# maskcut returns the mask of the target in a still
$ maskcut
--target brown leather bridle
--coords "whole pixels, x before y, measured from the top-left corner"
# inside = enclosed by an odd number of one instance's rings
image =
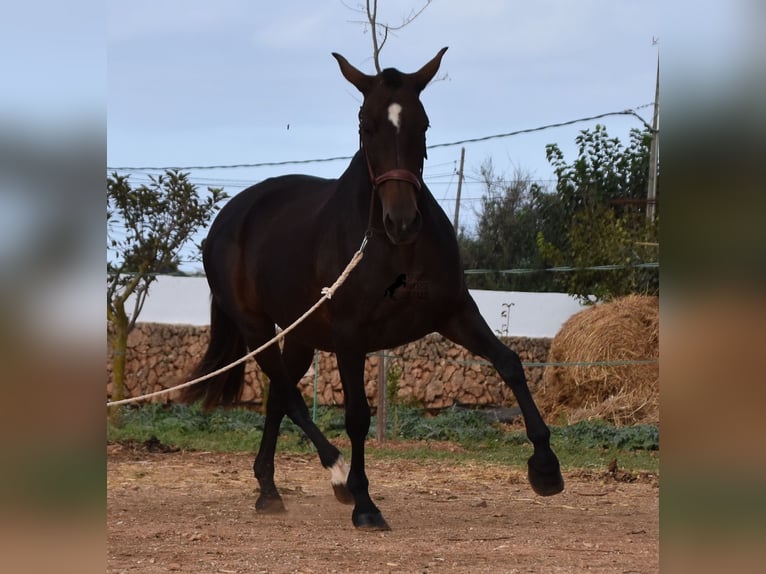
[[[384,182],[393,180],[398,181],[403,181],[412,184],[416,189],[416,191],[420,191],[422,187],[421,179],[416,174],[409,170],[402,168],[395,168],[385,172],[377,176],[374,174],[366,148],[361,140],[360,134],[360,146],[364,154],[368,170],[369,178],[374,190]]]
[[[413,185],[417,191],[420,191],[422,187],[419,177],[409,170],[401,168],[397,168],[387,171],[376,177],[373,173],[368,159],[368,168],[370,172],[370,178],[374,187],[377,187],[384,182],[392,180],[395,180],[407,182]]]
[[[418,192],[422,189],[422,184],[420,178],[411,171],[403,168],[395,168],[385,172],[379,176],[375,176],[365,147],[362,142],[360,133],[360,146],[364,155],[368,170],[369,179],[372,185],[372,197],[370,203],[368,222],[368,226],[363,244],[364,246],[369,238],[371,239],[374,231],[381,231],[375,229],[373,223],[373,216],[374,196],[378,186],[384,182],[393,180],[402,181],[412,184]]]

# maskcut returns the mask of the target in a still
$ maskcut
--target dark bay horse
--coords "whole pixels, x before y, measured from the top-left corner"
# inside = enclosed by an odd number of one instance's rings
[[[438,71],[446,47],[416,73],[405,73],[389,68],[376,75],[366,75],[335,53],[342,75],[363,94],[359,116],[360,149],[337,181],[296,174],[268,179],[241,192],[228,202],[214,221],[203,247],[203,262],[212,294],[210,344],[195,373],[200,376],[223,366],[274,337],[276,325],[286,328],[318,299],[322,288],[332,285],[367,236],[364,257],[333,297],[284,339],[282,348],[273,344],[255,358],[270,382],[263,436],[253,469],[261,490],[255,506],[260,513],[285,511],[274,481],[274,458],[280,423],[287,414],[315,444],[322,465],[329,470],[337,499],[353,505],[352,520],[357,529],[384,530],[389,526],[369,495],[364,455],[371,414],[364,389],[364,361],[369,351],[394,348],[435,331],[491,362],[517,398],[534,451],[527,464],[531,486],[539,495],[552,495],[564,489],[559,463],[549,444],[550,433],[533,401],[518,355],[499,341],[481,316],[466,287],[456,237],[451,224],[422,180],[428,118],[418,96]],[[315,348],[335,353],[345,398],[345,425],[351,444],[351,462],[348,468],[339,450],[331,444],[313,422],[296,384],[311,364]],[[244,365],[186,390],[186,401],[203,400],[207,407],[236,402],[243,385]]]

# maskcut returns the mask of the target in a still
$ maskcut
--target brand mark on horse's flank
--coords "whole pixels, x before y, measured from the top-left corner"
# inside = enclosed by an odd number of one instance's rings
[[[394,299],[394,295],[397,289],[406,286],[406,274],[401,274],[397,276],[395,281],[385,289],[384,295]]]
[[[388,118],[391,123],[395,126],[398,132],[400,128],[400,124],[402,107],[399,103],[392,103],[388,108]]]

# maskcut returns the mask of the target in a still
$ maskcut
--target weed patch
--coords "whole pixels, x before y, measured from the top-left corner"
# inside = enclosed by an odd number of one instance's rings
[[[370,456],[405,458],[451,458],[525,466],[526,460],[532,453],[532,447],[523,430],[509,430],[498,423],[490,422],[481,411],[459,408],[448,408],[435,415],[430,415],[415,407],[398,406],[396,420],[391,416],[387,422],[387,442],[370,451]],[[260,441],[264,417],[260,412],[244,409],[217,409],[208,413],[196,406],[151,404],[124,409],[119,425],[108,425],[107,440],[114,442],[144,442],[155,436],[163,444],[183,449],[231,452],[255,451]],[[621,468],[656,472],[659,467],[659,428],[653,425],[639,425],[631,427],[616,427],[602,421],[582,421],[572,425],[551,427],[551,442],[565,468],[604,468],[617,458]],[[345,439],[345,413],[341,408],[319,407],[315,424],[331,439]],[[281,427],[279,447],[281,451],[307,453],[314,448],[294,423],[285,418]],[[435,444],[456,444],[458,449],[433,448]],[[376,422],[373,416],[369,437],[374,438]],[[396,447],[397,442],[413,443],[405,449]]]

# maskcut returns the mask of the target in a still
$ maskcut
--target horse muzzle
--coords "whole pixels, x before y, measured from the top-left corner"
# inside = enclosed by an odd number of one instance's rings
[[[374,179],[374,183],[378,190],[383,210],[383,225],[389,240],[396,245],[412,243],[416,238],[422,226],[422,217],[417,206],[417,194],[422,188],[421,180],[413,172],[403,169],[393,169],[382,174]]]
[[[395,217],[392,218],[390,214],[384,215],[384,227],[386,234],[391,242],[397,245],[402,245],[411,243],[415,241],[422,226],[422,217],[419,210],[415,209],[414,217],[410,219]]]

